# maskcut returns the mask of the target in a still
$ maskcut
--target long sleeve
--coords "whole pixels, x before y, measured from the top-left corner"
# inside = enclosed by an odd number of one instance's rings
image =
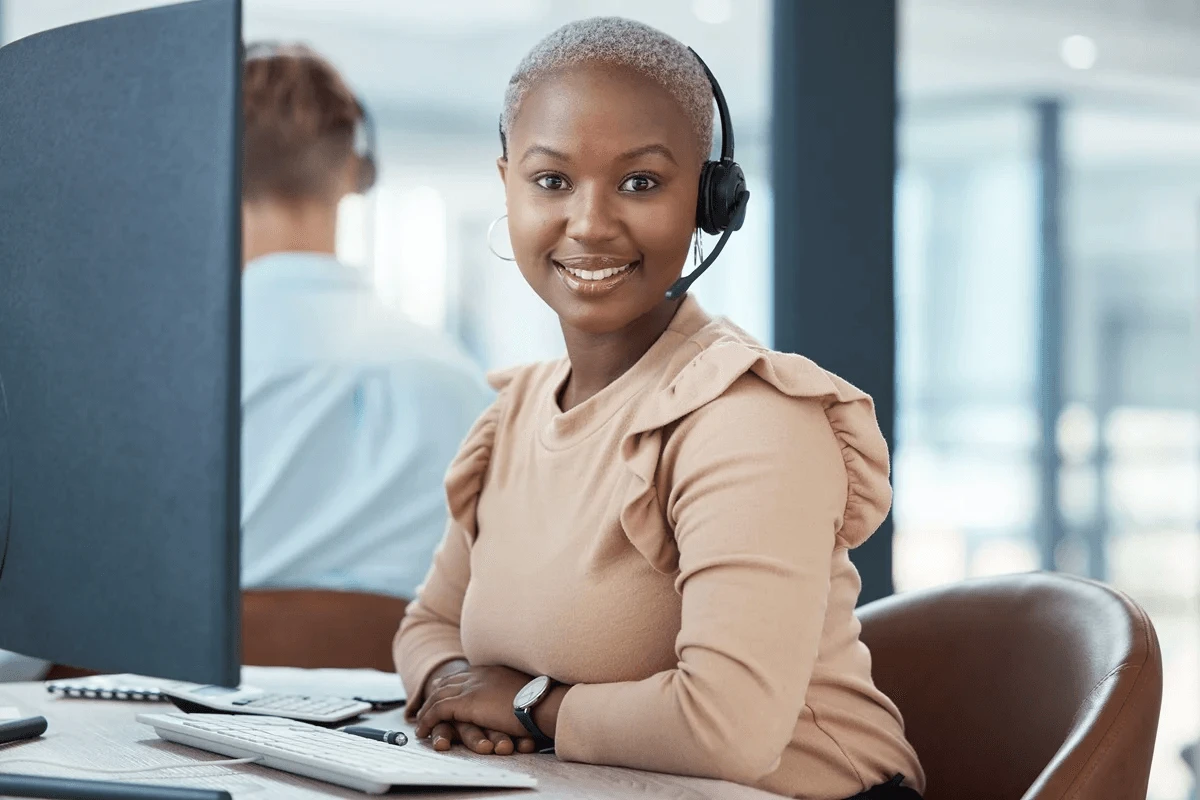
[[[407,709],[414,711],[420,708],[423,688],[430,673],[448,661],[464,657],[460,633],[462,603],[470,575],[470,542],[466,531],[452,519],[445,536],[435,555],[425,583],[419,588],[417,599],[409,605],[394,641],[393,652],[397,668],[408,695]]]
[[[820,399],[789,398],[753,376],[745,376],[719,399],[681,422],[664,449],[660,468],[671,486],[663,501],[680,556],[676,587],[682,596],[681,628],[675,643],[678,666],[641,681],[571,687],[560,708],[556,741],[559,758],[753,783],[773,771],[793,734],[818,654],[830,585],[830,563],[848,499],[847,472],[840,447]]]

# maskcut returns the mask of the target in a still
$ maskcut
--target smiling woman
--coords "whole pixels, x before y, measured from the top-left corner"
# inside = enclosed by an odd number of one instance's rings
[[[602,39],[585,26],[578,26],[534,49],[519,67],[508,89],[502,123],[504,152],[498,163],[506,190],[509,230],[518,264],[526,280],[568,328],[594,333],[624,328],[659,307],[647,321],[656,338],[675,307],[662,302],[663,294],[680,275],[695,229],[700,170],[711,148],[713,116],[710,85],[701,65],[684,47],[666,47],[670,40],[663,34],[649,47],[617,26]],[[660,80],[646,81],[646,74],[657,74]]]
[[[542,41],[519,66],[507,91],[499,162],[515,262],[525,280],[560,319],[568,358],[494,375],[499,398],[475,425],[446,479],[452,522],[425,583],[396,636],[395,654],[419,733],[444,750],[457,741],[482,754],[553,748],[559,758],[736,781],[786,795],[828,800],[857,796],[911,798],[924,786],[923,775],[896,708],[874,685],[853,611],[861,583],[847,553],[872,535],[890,505],[887,452],[868,396],[801,357],[768,351],[729,321],[710,318],[690,295],[667,295],[682,272],[705,205],[697,202],[712,140],[712,86],[697,57],[678,41],[646,25],[614,17],[571,22]]]

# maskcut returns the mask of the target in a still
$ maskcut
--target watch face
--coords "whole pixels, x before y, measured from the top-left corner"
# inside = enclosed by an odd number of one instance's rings
[[[551,680],[546,676],[541,676],[534,679],[527,684],[519,691],[514,700],[514,708],[526,708],[536,703],[542,698],[549,688]]]

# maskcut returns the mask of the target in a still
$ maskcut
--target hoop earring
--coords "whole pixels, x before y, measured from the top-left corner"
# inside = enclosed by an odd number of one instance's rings
[[[704,260],[703,244],[701,238],[701,231],[699,227],[695,229],[693,243],[693,268],[698,267]]]
[[[512,262],[516,261],[515,257],[507,257],[500,254],[494,247],[492,243],[492,235],[495,228],[501,221],[506,219],[508,215],[504,214],[492,221],[487,231],[486,238],[487,246],[490,252],[497,258],[505,261]]]

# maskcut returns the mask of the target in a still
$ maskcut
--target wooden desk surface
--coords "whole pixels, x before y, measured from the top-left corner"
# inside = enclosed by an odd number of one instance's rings
[[[309,800],[319,798],[363,798],[369,795],[252,764],[134,775],[112,775],[18,761],[25,758],[104,769],[134,768],[222,759],[226,757],[158,739],[152,729],[135,721],[136,713],[175,711],[169,703],[56,698],[47,693],[42,683],[0,683],[0,706],[16,706],[22,716],[44,715],[50,727],[43,738],[0,746],[0,771],[173,786],[188,786],[225,789],[235,797],[256,800]],[[445,757],[477,760],[533,775],[539,781],[537,790],[438,790],[434,792],[403,791],[406,800],[553,798],[557,800],[608,800],[612,798],[648,797],[675,800],[778,800],[778,796],[730,783],[631,770],[560,762],[552,756],[518,755],[503,757],[473,755],[458,747]],[[412,732],[400,710],[372,715],[373,725]],[[425,742],[411,742],[408,746],[427,747]]]

